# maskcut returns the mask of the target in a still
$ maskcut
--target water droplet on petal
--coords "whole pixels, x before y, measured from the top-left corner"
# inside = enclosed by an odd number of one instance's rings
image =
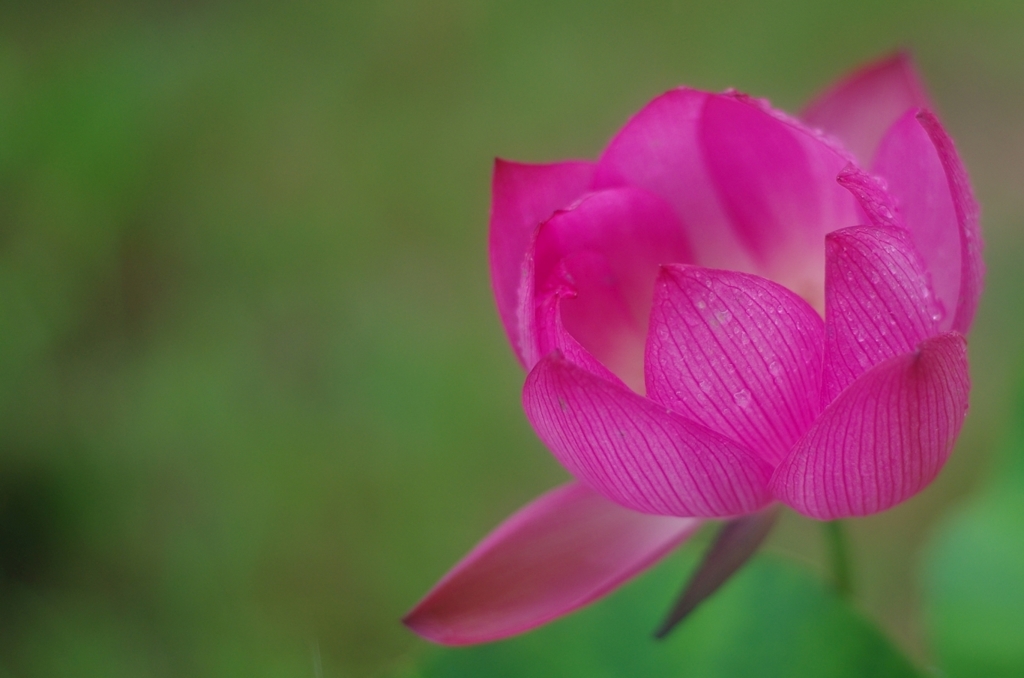
[[[745,409],[750,406],[751,400],[751,395],[748,389],[743,389],[733,394],[734,400],[738,406]]]

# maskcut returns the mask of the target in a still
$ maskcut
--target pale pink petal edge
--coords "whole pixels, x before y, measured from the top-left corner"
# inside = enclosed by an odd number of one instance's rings
[[[576,481],[547,492],[511,516],[481,542],[444,577],[402,621],[417,634],[439,644],[455,646],[490,642],[528,631],[599,599],[655,563],[696,532],[704,521],[694,518],[677,518],[639,514],[608,501]],[[554,537],[552,553],[529,554],[528,549],[532,543],[544,543]],[[551,590],[530,590],[530,586],[546,576]],[[507,599],[507,594],[518,587],[528,599]],[[473,594],[483,597],[459,608]]]

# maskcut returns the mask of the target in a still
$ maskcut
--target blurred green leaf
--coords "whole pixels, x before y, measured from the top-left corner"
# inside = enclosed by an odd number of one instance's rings
[[[927,566],[928,620],[936,651],[947,676],[1017,677],[1024,674],[1024,589],[1021,585],[1024,569],[1024,464],[1024,412],[1019,411],[1017,432],[997,463],[995,479],[982,495],[955,512],[947,519],[936,537]]]
[[[510,640],[476,647],[439,650],[428,657],[417,678],[453,678],[486,676],[490,678],[586,676],[590,678],[683,676],[694,677],[774,676],[828,678],[867,676],[874,678],[919,675],[880,632],[806,573],[763,556],[744,569],[734,580],[697,611],[665,641],[655,641],[650,634],[681,579],[678,560],[661,567],[609,599],[554,624]]]

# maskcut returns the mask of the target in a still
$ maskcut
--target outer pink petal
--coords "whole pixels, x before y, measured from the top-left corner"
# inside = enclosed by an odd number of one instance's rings
[[[802,299],[776,283],[752,275],[687,266],[663,267],[656,289],[647,346],[645,370],[649,398],[742,444],[773,465],[778,463],[813,422],[820,409],[819,401],[823,332],[821,317]]]
[[[979,209],[965,169],[952,141],[935,115],[928,111],[922,111],[917,117],[934,144],[946,173],[949,188],[957,218],[960,242],[961,264],[960,287],[952,329],[966,335],[973,322],[982,291],[985,269],[982,257],[983,242],[980,230]]]
[[[914,351],[883,362],[861,376],[831,404],[775,472],[770,485],[776,497],[807,516],[826,520],[877,513],[902,502],[926,487],[940,471],[952,449],[968,408],[969,378],[965,339],[955,331],[926,340]]]
[[[695,532],[702,522],[698,519],[650,516],[625,509],[606,500],[579,483],[569,483],[542,496],[506,520],[450,571],[403,620],[412,630],[429,640],[448,645],[465,645],[492,641],[523,632],[591,603],[650,566]]]
[[[519,343],[520,333],[517,314],[518,294],[523,273],[523,262],[534,231],[539,224],[550,217],[553,212],[568,205],[589,188],[594,172],[594,164],[586,162],[567,162],[545,165],[519,164],[498,159],[495,163],[492,187],[492,205],[490,221],[489,250],[492,282],[500,316],[513,347],[521,361],[525,363],[523,350]]]
[[[569,290],[561,304],[561,317],[568,332],[598,360],[629,383],[642,381],[643,344],[657,270],[662,263],[691,261],[692,256],[679,222],[667,203],[651,192],[638,188],[621,188],[588,193],[571,208],[557,213],[540,227],[526,265],[528,276],[532,270],[532,291],[528,284],[521,292],[522,314],[535,313],[537,304],[553,290]],[[538,344],[536,358],[546,354],[552,347]],[[525,336],[522,345],[528,345],[531,337]],[[521,326],[529,328],[529,321],[524,321]]]
[[[757,273],[783,284],[820,308],[823,294],[824,261],[821,243],[825,234],[835,229],[855,225],[861,221],[854,197],[836,183],[836,177],[851,161],[850,157],[815,134],[768,108],[765,103],[737,95],[717,95],[707,98],[699,134],[701,152],[722,204],[741,240],[754,259]]]
[[[634,116],[609,144],[599,161],[595,181],[597,188],[629,185],[643,187],[659,195],[669,202],[681,219],[697,260],[704,265],[737,270],[753,270],[753,263],[741,243],[718,199],[699,148],[698,133],[705,103],[710,94],[685,88],[681,88],[667,92],[654,100]]]
[[[882,60],[866,65],[843,79],[810,104],[800,117],[807,123],[837,137],[862,165],[869,166],[880,141],[889,127],[910,108],[928,106],[927,96],[910,58],[906,52],[899,52]]]
[[[941,331],[952,329],[964,333],[969,329],[980,297],[984,267],[981,258],[981,240],[978,222],[978,209],[962,165],[951,142],[931,113],[910,111],[894,124],[880,145],[873,170],[888,182],[888,190],[897,200],[903,221],[910,232],[916,249],[920,252],[931,279],[931,284],[944,316],[939,325]]]
[[[856,227],[830,233],[826,239],[826,328],[823,403],[827,404],[864,372],[882,361],[911,351],[922,341],[936,333],[939,315],[923,265],[906,232],[900,229]]]
[[[524,408],[535,431],[570,472],[609,499],[634,510],[654,514],[704,517],[738,515],[759,509],[769,500],[766,483],[772,468],[743,447],[624,388],[585,371],[554,354],[540,361],[527,378],[523,395]]]

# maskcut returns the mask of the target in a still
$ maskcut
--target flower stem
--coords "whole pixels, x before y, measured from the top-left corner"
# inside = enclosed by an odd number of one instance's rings
[[[823,522],[832,573],[833,584],[838,595],[845,600],[849,600],[852,594],[851,568],[849,558],[849,546],[843,524],[838,520]]]

